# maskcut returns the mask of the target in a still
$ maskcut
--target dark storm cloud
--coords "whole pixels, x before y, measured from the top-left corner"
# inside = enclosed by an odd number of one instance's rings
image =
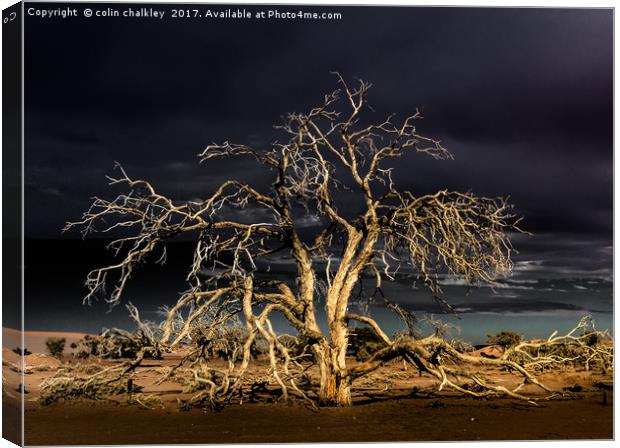
[[[415,156],[399,161],[398,184],[417,192],[447,187],[491,195],[510,195],[531,231],[612,234],[612,10],[417,8],[328,8],[344,13],[341,22],[209,21],[47,20],[26,19],[26,126],[27,230],[30,236],[56,237],[63,222],[74,218],[87,206],[89,196],[105,193],[105,175],[117,159],[135,176],[150,179],[162,191],[178,199],[201,197],[228,176],[267,187],[270,177],[247,160],[226,160],[199,167],[196,154],[213,141],[231,140],[265,147],[279,136],[271,127],[284,112],[308,108],[337,85],[329,70],[340,70],[345,77],[359,76],[372,82],[370,118],[382,119],[392,111],[402,118],[419,106],[426,112],[420,130],[443,139],[457,160],[441,163]]]

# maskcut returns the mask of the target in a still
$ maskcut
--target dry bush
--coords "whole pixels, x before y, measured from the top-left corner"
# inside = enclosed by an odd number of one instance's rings
[[[386,347],[386,343],[369,327],[358,327],[350,330],[349,343],[349,354],[355,357],[357,361],[367,361],[376,352],[381,349]]]
[[[98,336],[86,335],[77,343],[75,356],[79,358],[86,358],[92,356],[104,359],[135,359],[139,356],[149,359],[162,359],[163,351],[158,326],[154,323],[141,321],[137,308],[130,303],[126,306],[131,317],[137,325],[137,329],[133,332],[115,328],[111,329],[104,329]]]
[[[136,404],[146,409],[163,408],[163,403],[160,397],[156,395],[152,394],[146,394],[138,393],[138,394],[130,396],[127,401],[128,404]]]
[[[46,405],[62,400],[88,399],[95,400],[102,400],[124,392],[130,395],[141,390],[141,387],[133,382],[129,375],[147,358],[161,358],[162,346],[156,325],[142,322],[137,309],[131,303],[126,306],[130,315],[137,325],[137,330],[133,333],[122,330],[112,330],[103,332],[100,337],[85,337],[78,345],[82,347],[78,352],[105,358],[131,358],[130,360],[107,367],[103,367],[99,365],[84,365],[66,366],[58,370],[55,375],[44,380],[40,385],[41,395],[39,400],[41,404]]]
[[[278,336],[279,343],[283,345],[289,353],[291,357],[297,360],[310,361],[315,361],[314,355],[311,348],[311,340],[307,336],[299,334],[297,335],[283,334]]]
[[[522,336],[514,332],[508,331],[502,331],[494,335],[487,335],[487,343],[490,345],[496,345],[504,348],[505,349],[512,347],[518,344],[522,341]]]
[[[124,358],[131,359],[135,359],[142,350],[146,348],[145,358],[150,359],[162,359],[162,351],[158,344],[143,335],[139,333],[132,333],[118,329],[106,329],[96,336],[90,335],[85,335],[77,344],[75,356],[79,358],[86,358],[92,356],[104,359],[119,359]]]
[[[458,339],[452,339],[451,344],[458,352],[463,353],[470,353],[476,350],[476,348],[471,344],[462,340]]]
[[[249,336],[247,329],[238,325],[230,325],[213,328],[207,325],[200,323],[193,327],[190,336],[192,346],[200,349],[200,353],[207,359],[212,359],[217,358],[235,362],[241,360],[243,353],[243,348]],[[266,350],[263,344],[258,340],[253,340],[250,350],[251,356],[255,358],[262,354],[264,354]]]
[[[127,382],[114,382],[106,384],[96,383],[74,377],[63,379],[56,379],[45,384],[45,388],[42,392],[39,399],[40,404],[46,406],[62,400],[73,400],[80,399],[101,400],[108,399],[113,396],[127,391]]]
[[[49,405],[62,400],[75,400],[79,399],[100,400],[108,399],[112,396],[124,393],[131,393],[138,392],[142,389],[129,380],[117,375],[105,375],[104,369],[94,374],[85,376],[76,375],[74,370],[69,368],[67,369],[61,369],[53,376],[43,381],[40,386],[41,392],[39,403],[43,405]]]
[[[581,368],[585,370],[597,369],[605,373],[613,368],[613,344],[610,334],[606,331],[598,331],[592,318],[588,315],[583,317],[577,326],[566,335],[560,336],[555,332],[546,340],[521,342],[508,349],[501,358],[513,360],[527,368],[538,372],[566,367]]]

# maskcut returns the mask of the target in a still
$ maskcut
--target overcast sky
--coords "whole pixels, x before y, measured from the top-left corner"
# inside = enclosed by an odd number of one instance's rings
[[[374,83],[369,98],[378,120],[393,112],[402,117],[419,107],[425,110],[420,130],[444,141],[456,160],[438,163],[416,155],[399,160],[399,186],[421,192],[450,187],[488,195],[510,195],[532,231],[612,234],[612,11],[604,10],[436,8],[323,8],[343,13],[340,21],[129,20],[124,18],[47,20],[28,16],[26,23],[26,228],[28,237],[58,238],[64,221],[76,218],[88,204],[90,195],[106,193],[106,175],[118,159],[132,175],[150,179],[164,192],[178,199],[203,196],[227,175],[266,186],[269,179],[250,162],[237,160],[199,167],[196,154],[212,142],[228,140],[265,147],[279,136],[272,128],[284,112],[304,110],[320,101],[323,94],[338,87],[330,71],[337,70],[349,79],[357,76]]]
[[[434,161],[419,154],[399,159],[395,177],[400,188],[423,194],[441,188],[469,190],[481,195],[509,196],[525,219],[523,226],[537,236],[516,238],[515,277],[498,294],[479,290],[472,299],[457,283],[447,293],[461,312],[556,311],[611,312],[612,271],[613,99],[612,10],[322,7],[313,9],[342,12],[341,21],[294,21],[91,18],[45,19],[27,16],[25,26],[25,83],[26,237],[31,238],[79,238],[79,233],[60,235],[65,221],[78,219],[93,195],[110,196],[105,177],[119,160],[132,176],[150,180],[162,192],[178,200],[203,197],[230,176],[266,189],[272,178],[249,160],[236,159],[200,165],[196,156],[207,144],[228,140],[264,148],[281,136],[272,127],[285,112],[307,110],[338,86],[330,71],[338,70],[345,78],[360,77],[374,84],[368,96],[374,110],[368,118],[381,121],[391,112],[402,118],[420,107],[426,115],[418,130],[441,140],[456,158],[452,161]],[[46,303],[66,301],[68,307],[79,307],[85,273],[98,264],[99,256],[80,243],[67,246],[27,244],[30,285],[28,303],[32,328],[57,327],[66,315],[53,317]],[[136,287],[130,298],[146,308],[176,300],[176,294],[183,289],[183,272],[172,282],[181,264],[166,271],[170,277],[148,277],[147,285],[160,278],[155,299],[152,289]],[[77,312],[94,320],[92,311],[72,309],[66,328],[75,328]],[[290,277],[290,260],[285,259],[270,272]],[[393,286],[396,299],[409,300],[412,295],[397,284]],[[426,293],[412,307],[422,309],[432,302]],[[49,252],[60,258],[50,264]]]

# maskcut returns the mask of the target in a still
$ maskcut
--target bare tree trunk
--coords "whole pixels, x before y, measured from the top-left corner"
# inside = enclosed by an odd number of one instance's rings
[[[318,343],[314,348],[320,370],[320,385],[319,396],[320,404],[324,406],[342,406],[344,407],[352,405],[350,388],[351,384],[347,375],[346,362],[347,341],[345,328],[342,336],[334,337],[331,344],[324,343],[320,345]]]

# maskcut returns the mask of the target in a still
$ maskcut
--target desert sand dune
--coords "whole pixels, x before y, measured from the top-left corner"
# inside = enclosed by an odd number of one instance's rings
[[[231,405],[218,412],[194,408],[184,412],[178,405],[178,399],[188,398],[179,384],[172,382],[156,383],[162,367],[174,365],[179,359],[179,353],[167,354],[161,361],[149,360],[134,373],[133,381],[142,386],[145,394],[158,396],[162,403],[149,409],[127,403],[127,396],[121,395],[98,401],[83,400],[61,401],[44,407],[38,402],[39,386],[44,379],[53,375],[62,364],[101,363],[98,359],[76,359],[68,352],[60,361],[42,353],[47,337],[65,337],[68,344],[79,339],[83,334],[56,332],[26,332],[27,348],[34,352],[26,357],[25,433],[27,444],[64,445],[79,444],[168,443],[239,443],[391,441],[603,439],[613,438],[613,390],[600,388],[601,384],[611,384],[612,374],[572,369],[542,374],[541,379],[555,390],[573,389],[578,391],[573,399],[559,399],[541,402],[536,407],[508,398],[473,399],[446,392],[436,392],[432,378],[418,375],[414,368],[405,369],[401,362],[392,362],[356,384],[352,408],[320,408],[314,411],[298,403],[286,404],[276,399]],[[4,363],[5,381],[4,408],[13,412],[17,409],[19,375]],[[516,379],[498,368],[487,372],[497,384],[508,384]],[[5,344],[17,345],[19,332],[4,328]],[[269,367],[268,362],[259,360],[250,374],[264,375]],[[5,347],[3,351],[4,360],[18,365],[20,356]],[[475,352],[495,356],[500,351],[496,348],[489,347]],[[120,362],[107,360],[105,364]]]

